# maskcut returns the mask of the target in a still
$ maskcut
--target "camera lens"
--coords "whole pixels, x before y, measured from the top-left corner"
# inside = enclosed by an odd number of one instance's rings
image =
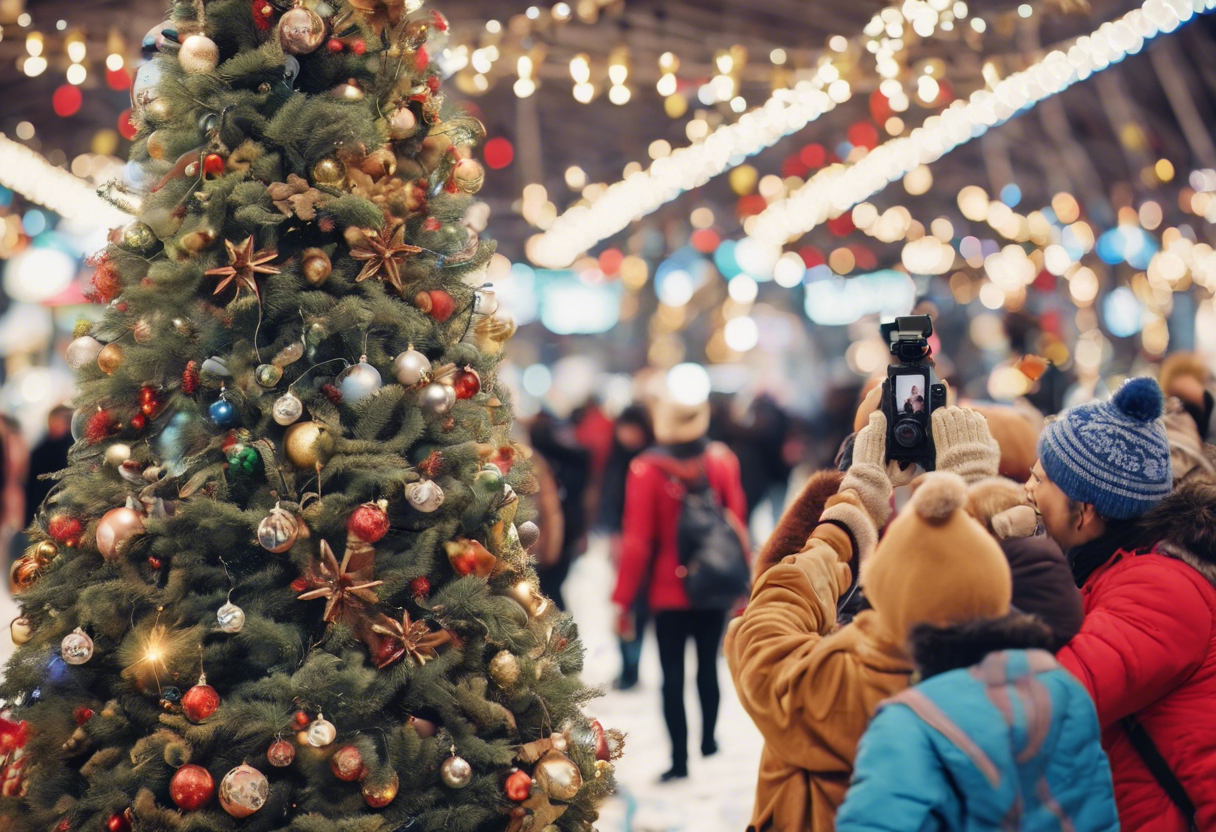
[[[897,422],[894,429],[894,438],[901,447],[911,449],[920,444],[924,436],[923,428],[917,420],[904,418]]]

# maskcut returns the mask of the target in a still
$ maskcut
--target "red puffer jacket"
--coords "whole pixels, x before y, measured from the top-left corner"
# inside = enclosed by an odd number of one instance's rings
[[[1199,830],[1216,830],[1216,589],[1197,569],[1180,559],[1155,552],[1139,555],[1121,550],[1089,576],[1082,588],[1085,616],[1080,632],[1058,653],[1058,661],[1083,683],[1094,699],[1102,730],[1102,745],[1109,755],[1122,829],[1140,832],[1187,832],[1188,826],[1144,763],[1119,720],[1131,714],[1143,726],[1197,808],[1196,823]]]
[[[682,488],[673,482],[663,466],[669,466],[683,477],[692,479],[697,473],[698,458],[682,460],[649,452],[639,456],[631,463],[626,485],[625,504],[621,529],[622,551],[617,583],[612,596],[613,603],[629,609],[651,571],[648,595],[651,610],[687,610],[690,604],[677,570],[680,566],[677,544],[677,524],[682,501]],[[730,448],[713,442],[699,459],[703,460],[706,476],[721,505],[738,521],[736,527],[742,531],[746,516],[746,502],[742,486],[738,460]]]

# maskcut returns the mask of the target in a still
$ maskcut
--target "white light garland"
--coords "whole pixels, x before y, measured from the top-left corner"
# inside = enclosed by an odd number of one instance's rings
[[[86,181],[50,163],[38,153],[0,133],[0,183],[28,199],[53,211],[62,217],[101,228],[108,228],[128,224],[132,217],[102,199]]]
[[[658,159],[646,170],[635,173],[612,185],[594,203],[576,205],[560,216],[547,231],[532,238],[528,243],[527,256],[536,265],[552,268],[567,267],[583,252],[685,192],[699,186],[787,136],[798,131],[849,97],[848,83],[838,79],[845,87],[827,91],[815,82],[802,81],[792,90],[777,90],[762,107],[744,115],[736,123],[721,127],[702,142],[676,150],[668,156]]]
[[[780,247],[868,198],[917,167],[940,159],[955,147],[977,137],[1026,108],[1069,87],[1141,50],[1146,40],[1173,31],[1197,13],[1216,8],[1216,0],[1147,0],[1142,7],[1103,25],[1089,35],[1078,38],[1069,48],[1054,50],[1033,65],[1000,81],[992,90],[977,91],[966,102],[956,101],[941,114],[930,118],[908,136],[887,141],[853,166],[837,165],[823,170],[784,200],[776,201],[756,217],[748,235],[766,245]]]

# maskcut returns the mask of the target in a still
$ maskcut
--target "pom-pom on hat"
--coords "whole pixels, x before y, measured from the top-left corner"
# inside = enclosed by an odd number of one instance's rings
[[[1118,520],[1136,518],[1172,491],[1172,470],[1169,443],[1161,417],[1164,406],[1164,396],[1158,383],[1149,377],[1128,380],[1108,402],[1088,403],[1070,408],[1045,426],[1038,443],[1039,456],[1047,477],[1072,499],[1093,505],[1102,518]]]
[[[896,644],[905,645],[912,627],[922,623],[946,625],[1005,615],[1009,611],[1013,585],[1007,560],[995,538],[967,512],[968,489],[961,477],[951,472],[938,472],[925,475],[911,500],[890,525],[873,554],[862,564],[862,585],[886,636]]]

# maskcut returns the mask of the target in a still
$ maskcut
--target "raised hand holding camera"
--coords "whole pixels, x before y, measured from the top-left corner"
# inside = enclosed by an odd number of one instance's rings
[[[932,415],[932,431],[936,449],[936,470],[947,470],[959,474],[969,485],[981,480],[997,476],[1000,462],[1000,447],[991,435],[985,416],[969,408],[947,407],[935,411]]]

